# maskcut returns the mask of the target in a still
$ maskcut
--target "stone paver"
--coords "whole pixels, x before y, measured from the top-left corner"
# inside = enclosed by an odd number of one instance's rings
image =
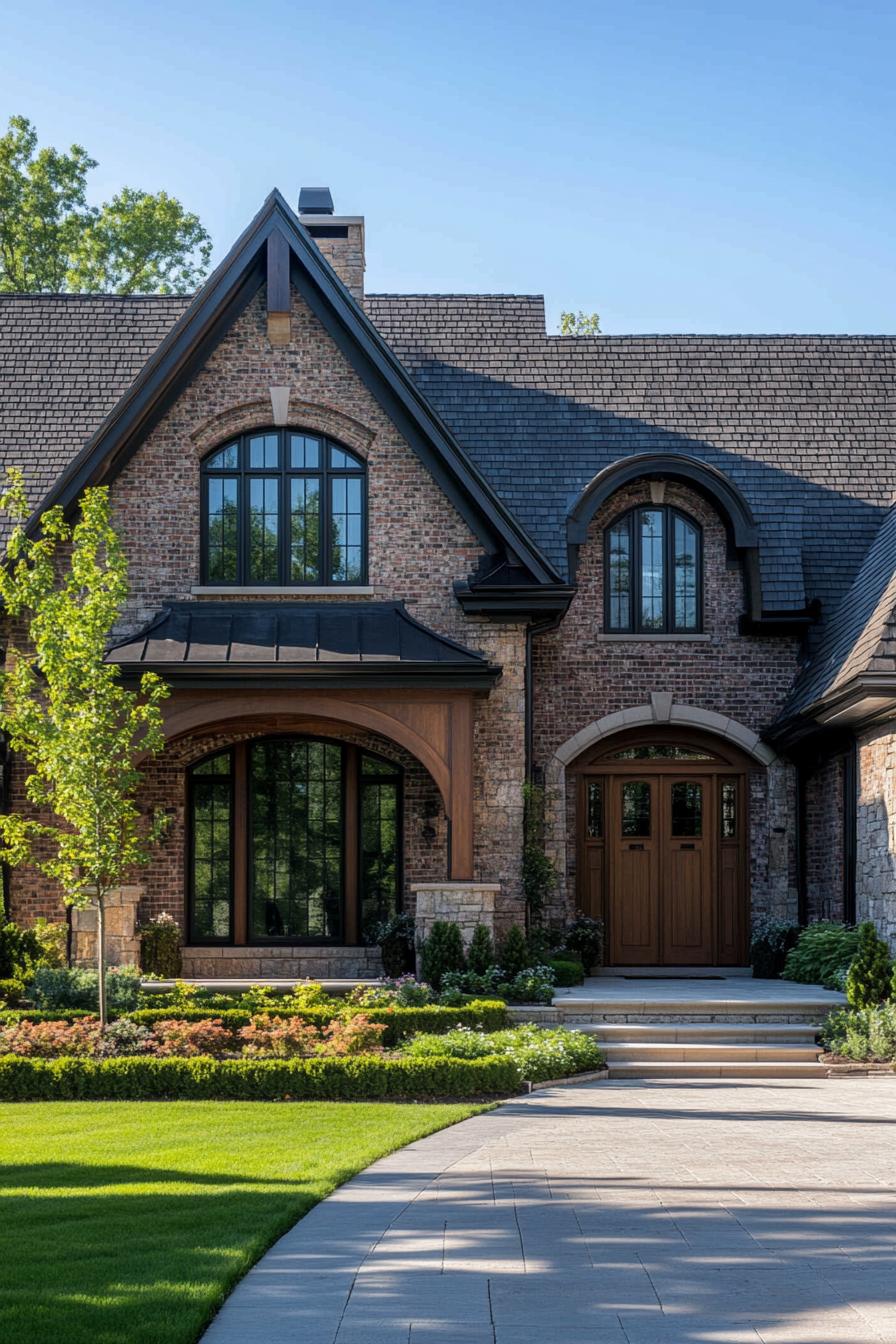
[[[797,1082],[625,1082],[570,1086],[534,1094],[426,1139],[372,1166],[316,1208],[270,1251],[239,1285],[204,1337],[206,1344],[546,1344],[863,1344],[896,1344],[896,1078]]]

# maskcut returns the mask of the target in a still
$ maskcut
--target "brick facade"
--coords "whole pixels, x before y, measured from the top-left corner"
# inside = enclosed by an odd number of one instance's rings
[[[294,297],[290,345],[272,348],[267,335],[264,291],[260,291],[112,485],[113,522],[124,539],[129,563],[130,597],[116,633],[119,639],[139,628],[170,600],[189,600],[200,583],[199,465],[203,455],[235,433],[272,424],[271,387],[289,389],[288,425],[331,435],[364,457],[368,465],[370,598],[402,599],[415,617],[439,632],[464,643],[503,668],[503,677],[488,697],[477,697],[474,727],[475,879],[501,885],[495,916],[500,927],[521,918],[522,789],[525,765],[524,720],[525,633],[523,624],[498,625],[463,615],[452,588],[476,567],[483,547],[304,303]],[[148,910],[183,915],[184,764],[210,748],[206,739],[176,745],[148,769],[141,802],[168,809],[173,823],[149,869],[140,874]],[[433,782],[420,765],[406,757],[405,886],[446,877],[446,819]],[[37,874],[25,868],[11,875],[11,907],[21,918],[59,914],[57,896]],[[22,769],[15,769],[11,795],[15,806],[23,806]]]
[[[548,796],[555,828],[563,815],[564,844],[555,847],[563,867],[553,912],[558,916],[574,902],[577,823],[574,790],[559,786],[550,768],[553,755],[569,738],[603,716],[648,704],[653,693],[671,693],[675,702],[724,715],[756,733],[767,729],[778,715],[797,669],[797,641],[784,638],[758,638],[739,635],[738,623],[745,606],[741,567],[728,561],[724,526],[714,509],[699,494],[678,484],[667,484],[663,501],[692,516],[703,528],[704,608],[703,632],[700,636],[656,639],[605,635],[603,601],[604,529],[633,505],[652,502],[647,482],[616,491],[594,518],[580,550],[577,577],[578,591],[559,629],[535,638],[533,655],[534,715],[534,755],[537,766],[554,782]],[[795,918],[797,898],[795,783],[793,767],[779,761],[751,772],[750,865],[752,913]]]
[[[827,761],[804,781],[805,902],[808,921],[823,919],[843,920],[844,916],[844,761],[842,756],[836,756]]]

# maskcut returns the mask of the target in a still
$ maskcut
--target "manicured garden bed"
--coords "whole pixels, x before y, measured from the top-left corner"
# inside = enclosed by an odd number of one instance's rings
[[[122,1344],[192,1344],[234,1283],[273,1241],[336,1186],[384,1154],[481,1109],[471,1105],[328,1104],[98,1103],[81,1102],[52,1105],[0,1105],[0,1337],[16,1344]]]

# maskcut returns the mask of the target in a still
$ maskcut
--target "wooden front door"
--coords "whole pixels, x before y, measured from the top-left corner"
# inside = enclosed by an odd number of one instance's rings
[[[742,964],[746,956],[747,902],[745,847],[746,775],[732,770],[732,763],[698,747],[640,746],[583,768],[579,788],[580,842],[579,847],[580,907],[606,922],[606,960],[609,965],[644,965],[697,966]]]

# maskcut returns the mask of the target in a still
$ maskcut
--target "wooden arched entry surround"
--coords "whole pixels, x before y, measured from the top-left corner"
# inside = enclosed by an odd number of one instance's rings
[[[654,726],[613,735],[587,751],[568,768],[577,779],[576,803],[578,904],[583,911],[606,922],[606,964],[617,966],[677,966],[742,965],[748,960],[749,900],[749,773],[756,763],[727,741],[712,734],[675,726]]]

